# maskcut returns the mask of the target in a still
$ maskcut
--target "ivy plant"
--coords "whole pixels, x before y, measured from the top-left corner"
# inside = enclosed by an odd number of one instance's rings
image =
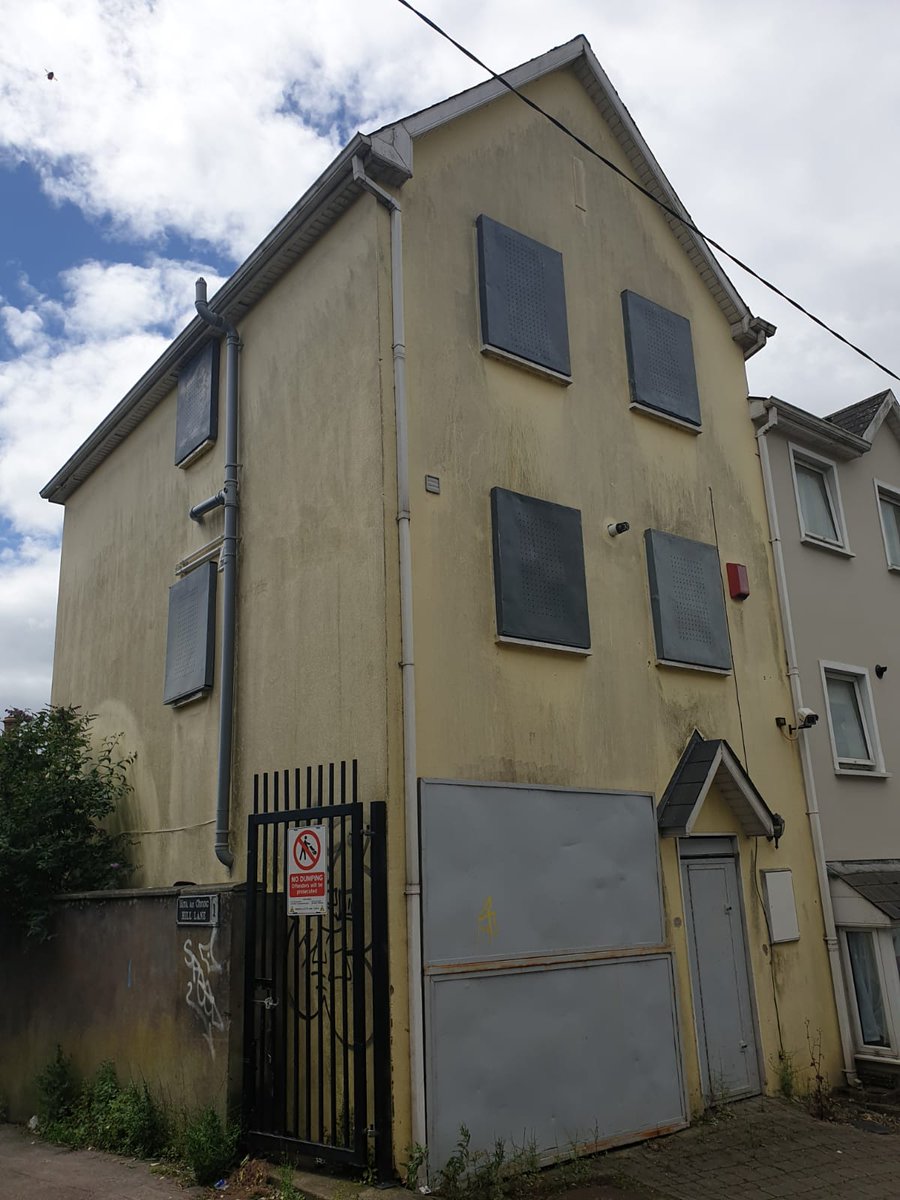
[[[94,749],[90,728],[95,718],[74,707],[49,706],[39,711],[8,710],[0,736],[0,912],[32,938],[41,941],[51,936],[52,900],[59,893],[104,889],[121,885],[130,868],[127,859],[127,837],[108,832],[102,825],[130,790],[126,772],[134,757],[117,753],[121,735],[104,738]]]

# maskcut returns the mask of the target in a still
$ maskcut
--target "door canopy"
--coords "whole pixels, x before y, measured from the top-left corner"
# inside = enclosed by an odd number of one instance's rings
[[[784,830],[784,819],[770,809],[725,739],[706,739],[695,729],[657,808],[657,823],[662,836],[690,837],[711,785],[715,782],[722,796],[732,810],[745,836],[763,836],[777,843]]]

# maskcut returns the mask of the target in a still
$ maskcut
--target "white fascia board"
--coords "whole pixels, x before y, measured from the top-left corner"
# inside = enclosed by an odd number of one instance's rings
[[[493,78],[405,118],[401,122],[413,139],[428,133],[509,93],[509,89],[497,79]],[[512,87],[520,88],[554,71],[567,67],[590,50],[584,35],[580,35],[570,41],[545,53],[509,71],[503,72],[503,77]],[[377,133],[383,134],[389,127],[385,127]]]
[[[403,156],[407,145],[401,137],[388,144],[386,139],[374,140],[358,133],[323,173],[210,300],[210,307],[235,325],[272,285],[319,237],[363,191],[352,178],[352,160],[356,155],[378,162],[377,176],[395,184],[410,173]],[[113,450],[176,385],[180,365],[215,335],[199,317],[195,317],[40,491],[42,498],[58,503],[63,503]]]
[[[892,390],[889,389],[881,405],[862,436],[871,443],[881,426],[886,419],[896,437],[900,440],[900,408]]]
[[[859,457],[871,448],[870,443],[864,438],[855,435],[835,424],[775,397],[763,398],[749,396],[751,420],[758,423],[770,416],[773,410],[777,415],[777,427],[780,433],[798,438],[807,447],[815,448],[841,460],[847,460]]]

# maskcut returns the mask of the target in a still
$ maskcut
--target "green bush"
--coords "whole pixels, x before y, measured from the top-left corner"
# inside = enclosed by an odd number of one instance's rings
[[[164,1158],[187,1165],[200,1185],[214,1183],[236,1163],[241,1128],[232,1122],[224,1124],[211,1106],[194,1113],[182,1112],[176,1115],[157,1100],[144,1083],[121,1085],[113,1062],[103,1062],[91,1079],[79,1085],[70,1061],[58,1046],[55,1058],[38,1075],[40,1133],[49,1140],[74,1148],[90,1148],[139,1157]]]
[[[232,1123],[223,1124],[217,1112],[211,1107],[206,1107],[187,1121],[182,1134],[180,1158],[190,1167],[198,1184],[205,1186],[211,1185],[226,1174],[236,1161],[240,1132],[239,1127]]]
[[[78,1097],[78,1083],[70,1059],[63,1054],[61,1046],[57,1045],[55,1056],[38,1075],[36,1080],[38,1095],[38,1117],[42,1127],[51,1126],[63,1121],[70,1116]]]
[[[98,824],[111,815],[130,789],[125,775],[134,756],[116,756],[117,737],[106,738],[94,754],[89,731],[94,719],[73,707],[49,706],[37,713],[8,709],[8,725],[0,737],[0,910],[31,937],[40,940],[50,936],[49,921],[53,896],[65,892],[102,889],[120,885],[128,870],[125,837],[110,834]]]

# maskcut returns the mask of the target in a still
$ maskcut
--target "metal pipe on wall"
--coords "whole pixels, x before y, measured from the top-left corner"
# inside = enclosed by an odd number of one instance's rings
[[[209,326],[226,335],[224,482],[221,493],[193,507],[190,514],[194,519],[221,503],[224,507],[224,534],[219,562],[223,578],[222,630],[219,680],[220,694],[215,833],[215,854],[219,861],[230,870],[235,858],[229,847],[231,774],[232,765],[236,599],[239,511],[238,484],[238,357],[241,344],[237,330],[207,306],[207,283],[201,276],[195,284],[195,306],[199,315]]]
[[[360,158],[353,157],[353,177],[390,211],[391,251],[392,345],[395,408],[401,638],[401,659],[406,867],[407,960],[409,999],[412,1143],[426,1146],[423,980],[421,936],[421,893],[415,710],[415,674],[414,661],[406,368],[405,319],[402,265],[402,216],[400,206],[392,196],[367,176]]]
[[[799,742],[801,765],[807,802],[807,810],[824,922],[831,978],[838,1020],[845,1077],[850,1084],[858,1085],[852,1034],[833,908],[828,879],[823,836],[810,748],[807,739],[801,736]],[[783,552],[767,438],[768,432],[777,425],[777,412],[770,409],[767,422],[756,431],[773,554],[776,582],[784,629],[787,670],[795,713],[804,707]]]

